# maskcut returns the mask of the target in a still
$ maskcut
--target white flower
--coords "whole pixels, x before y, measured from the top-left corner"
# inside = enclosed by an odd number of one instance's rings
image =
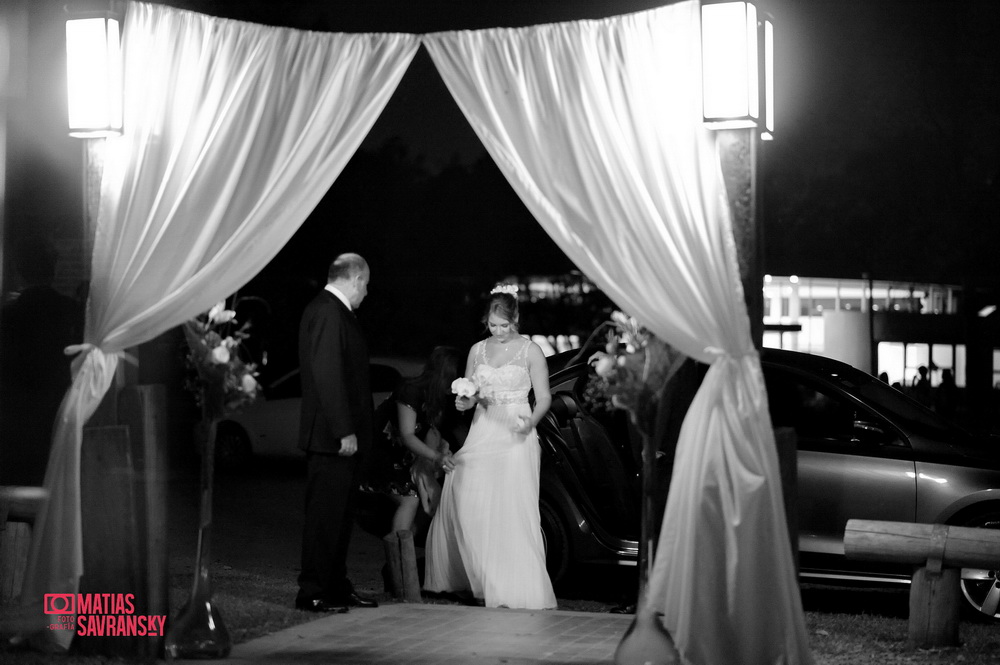
[[[255,378],[249,373],[242,375],[241,386],[243,392],[249,395],[255,394],[258,384]]]
[[[518,287],[513,284],[500,284],[495,287],[490,291],[490,295],[501,293],[508,294],[516,297],[518,291]]]
[[[227,323],[235,317],[236,313],[235,311],[226,309],[224,301],[220,301],[211,308],[208,314],[209,321],[214,324],[222,324]]]
[[[620,311],[614,311],[611,315],[611,321],[623,327],[634,327],[634,319],[628,316]]]
[[[211,358],[214,363],[219,364],[226,364],[230,361],[231,355],[229,350],[224,343],[222,343],[211,350]]]
[[[239,341],[235,339],[231,336],[227,336],[226,338],[222,340],[222,344],[228,349],[232,349],[239,345]]]
[[[613,372],[615,367],[615,360],[613,356],[605,353],[597,353],[594,362],[594,368],[597,375],[605,378]]]
[[[451,385],[451,389],[453,393],[461,397],[472,397],[477,393],[478,388],[475,382],[467,378],[461,377],[454,380]]]

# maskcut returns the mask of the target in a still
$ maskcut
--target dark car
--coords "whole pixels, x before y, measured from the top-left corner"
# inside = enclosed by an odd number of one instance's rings
[[[1000,528],[1000,437],[975,437],[879,380],[844,363],[813,355],[765,349],[761,356],[773,426],[793,428],[798,437],[798,536],[801,579],[814,581],[889,584],[910,582],[912,567],[850,560],[845,557],[843,539],[847,520],[853,518]],[[586,356],[570,352],[549,358],[552,409],[539,429],[543,452],[540,508],[550,574],[557,583],[579,564],[636,565],[640,518],[639,447],[623,413],[601,411],[586,395],[592,370],[586,363]],[[997,570],[962,570],[962,590],[970,605],[984,615],[1000,617]]]
[[[294,368],[267,385],[258,399],[240,411],[229,414],[219,422],[216,443],[216,463],[222,468],[240,467],[253,457],[266,457],[304,459],[304,452],[297,447],[302,393],[299,368]],[[370,359],[370,376],[373,404],[377,405],[387,398],[401,378],[419,375],[423,365],[419,359],[400,357],[377,356]]]

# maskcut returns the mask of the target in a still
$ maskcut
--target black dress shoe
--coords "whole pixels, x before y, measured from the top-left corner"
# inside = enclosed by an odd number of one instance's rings
[[[608,611],[613,614],[636,614],[636,607],[637,607],[635,603],[626,603],[628,602],[614,606]]]
[[[315,598],[306,600],[296,599],[295,603],[295,607],[300,610],[317,613],[347,613],[349,609],[346,603],[336,603],[323,598]]]
[[[349,607],[370,608],[374,608],[379,606],[378,601],[373,597],[362,595],[355,591],[353,591],[343,598],[338,598],[338,600]]]

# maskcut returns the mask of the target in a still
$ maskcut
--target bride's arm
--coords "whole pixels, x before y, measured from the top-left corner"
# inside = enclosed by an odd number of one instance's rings
[[[455,405],[457,410],[461,412],[474,407],[478,400],[478,396],[468,397],[464,397],[456,396]],[[478,344],[474,344],[471,348],[468,356],[465,374],[465,378],[472,379],[475,365],[475,355]]]
[[[524,428],[518,428],[520,433],[526,434],[536,427],[548,410],[551,404],[551,396],[549,386],[548,367],[543,353],[537,344],[531,343],[527,352],[527,364],[535,400],[535,405],[530,417],[525,424]]]

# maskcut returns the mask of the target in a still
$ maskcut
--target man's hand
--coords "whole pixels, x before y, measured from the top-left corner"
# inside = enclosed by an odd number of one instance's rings
[[[341,438],[341,446],[338,454],[341,456],[353,456],[357,451],[357,437],[354,433]]]

